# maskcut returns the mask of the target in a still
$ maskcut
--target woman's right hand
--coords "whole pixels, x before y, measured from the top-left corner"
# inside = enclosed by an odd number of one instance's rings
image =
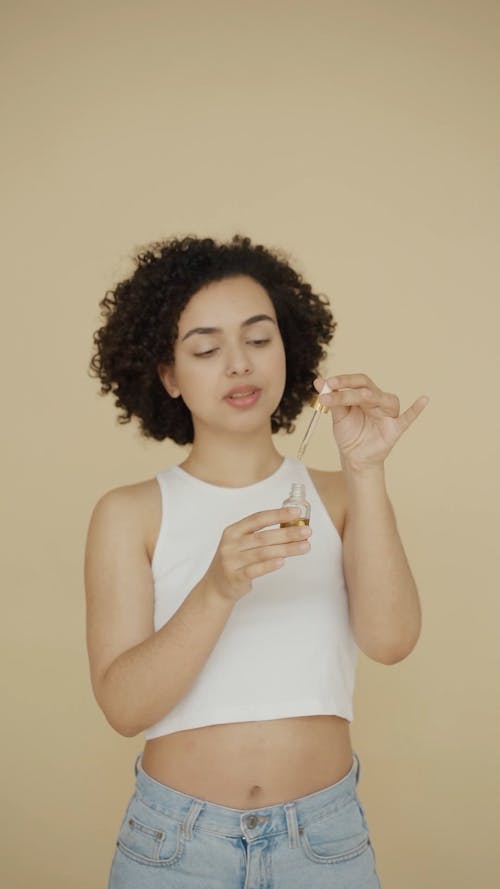
[[[252,581],[256,578],[279,569],[283,564],[285,558],[302,554],[309,551],[310,545],[307,539],[312,532],[309,526],[298,525],[262,530],[268,526],[292,521],[300,516],[300,510],[288,507],[257,512],[225,528],[213,559],[204,579],[215,592],[224,598],[236,602],[252,589]]]

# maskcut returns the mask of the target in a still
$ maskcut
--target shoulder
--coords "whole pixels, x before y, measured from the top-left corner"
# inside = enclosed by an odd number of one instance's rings
[[[129,531],[137,541],[139,537],[143,542],[149,557],[152,558],[161,520],[161,513],[162,509],[160,488],[155,477],[143,481],[110,489],[99,498],[94,507],[91,519],[91,525],[116,527],[123,531]]]
[[[346,519],[348,498],[347,489],[343,472],[341,471],[327,471],[315,469],[308,467],[308,472],[319,495],[327,511],[341,538],[342,538]]]

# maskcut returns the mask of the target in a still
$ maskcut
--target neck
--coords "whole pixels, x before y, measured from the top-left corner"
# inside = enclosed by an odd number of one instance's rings
[[[225,440],[219,433],[214,435],[207,432],[202,436],[196,436],[189,455],[181,465],[183,469],[204,481],[228,487],[241,487],[253,484],[267,477],[277,470],[283,461],[283,457],[276,449],[268,431],[264,433],[250,434]]]

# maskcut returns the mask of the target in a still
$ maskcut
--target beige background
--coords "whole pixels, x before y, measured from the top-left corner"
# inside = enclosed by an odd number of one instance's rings
[[[131,255],[155,238],[189,234],[229,237],[237,231],[284,250],[313,286],[330,296],[339,324],[330,370],[367,372],[381,387],[398,394],[404,408],[423,393],[432,401],[388,459],[387,478],[405,546],[421,593],[424,621],[420,644],[407,660],[389,668],[360,657],[352,738],[363,764],[359,793],[368,813],[383,889],[490,888],[497,882],[500,721],[498,702],[498,323],[500,6],[495,2],[263,2],[88,2],[3,2],[2,7],[2,188],[4,211],[2,286],[4,579],[2,585],[3,793],[0,865],[5,886],[50,889],[101,889],[106,883],[117,831],[133,783],[132,765],[143,738],[124,739],[109,727],[91,696],[85,647],[82,559],[88,519],[96,499],[110,487],[146,478],[184,456],[178,447],[141,440],[135,426],[118,426],[112,398],[101,399],[86,372],[101,296],[132,268]],[[309,465],[326,468],[339,466],[326,417],[308,451]],[[293,436],[277,439],[283,453],[294,457],[305,415]]]

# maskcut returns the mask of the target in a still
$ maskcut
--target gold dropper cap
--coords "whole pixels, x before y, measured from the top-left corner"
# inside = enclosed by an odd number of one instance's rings
[[[325,414],[329,412],[329,407],[321,403],[319,399],[320,398],[319,394],[314,396],[310,403],[311,407],[315,410]]]

